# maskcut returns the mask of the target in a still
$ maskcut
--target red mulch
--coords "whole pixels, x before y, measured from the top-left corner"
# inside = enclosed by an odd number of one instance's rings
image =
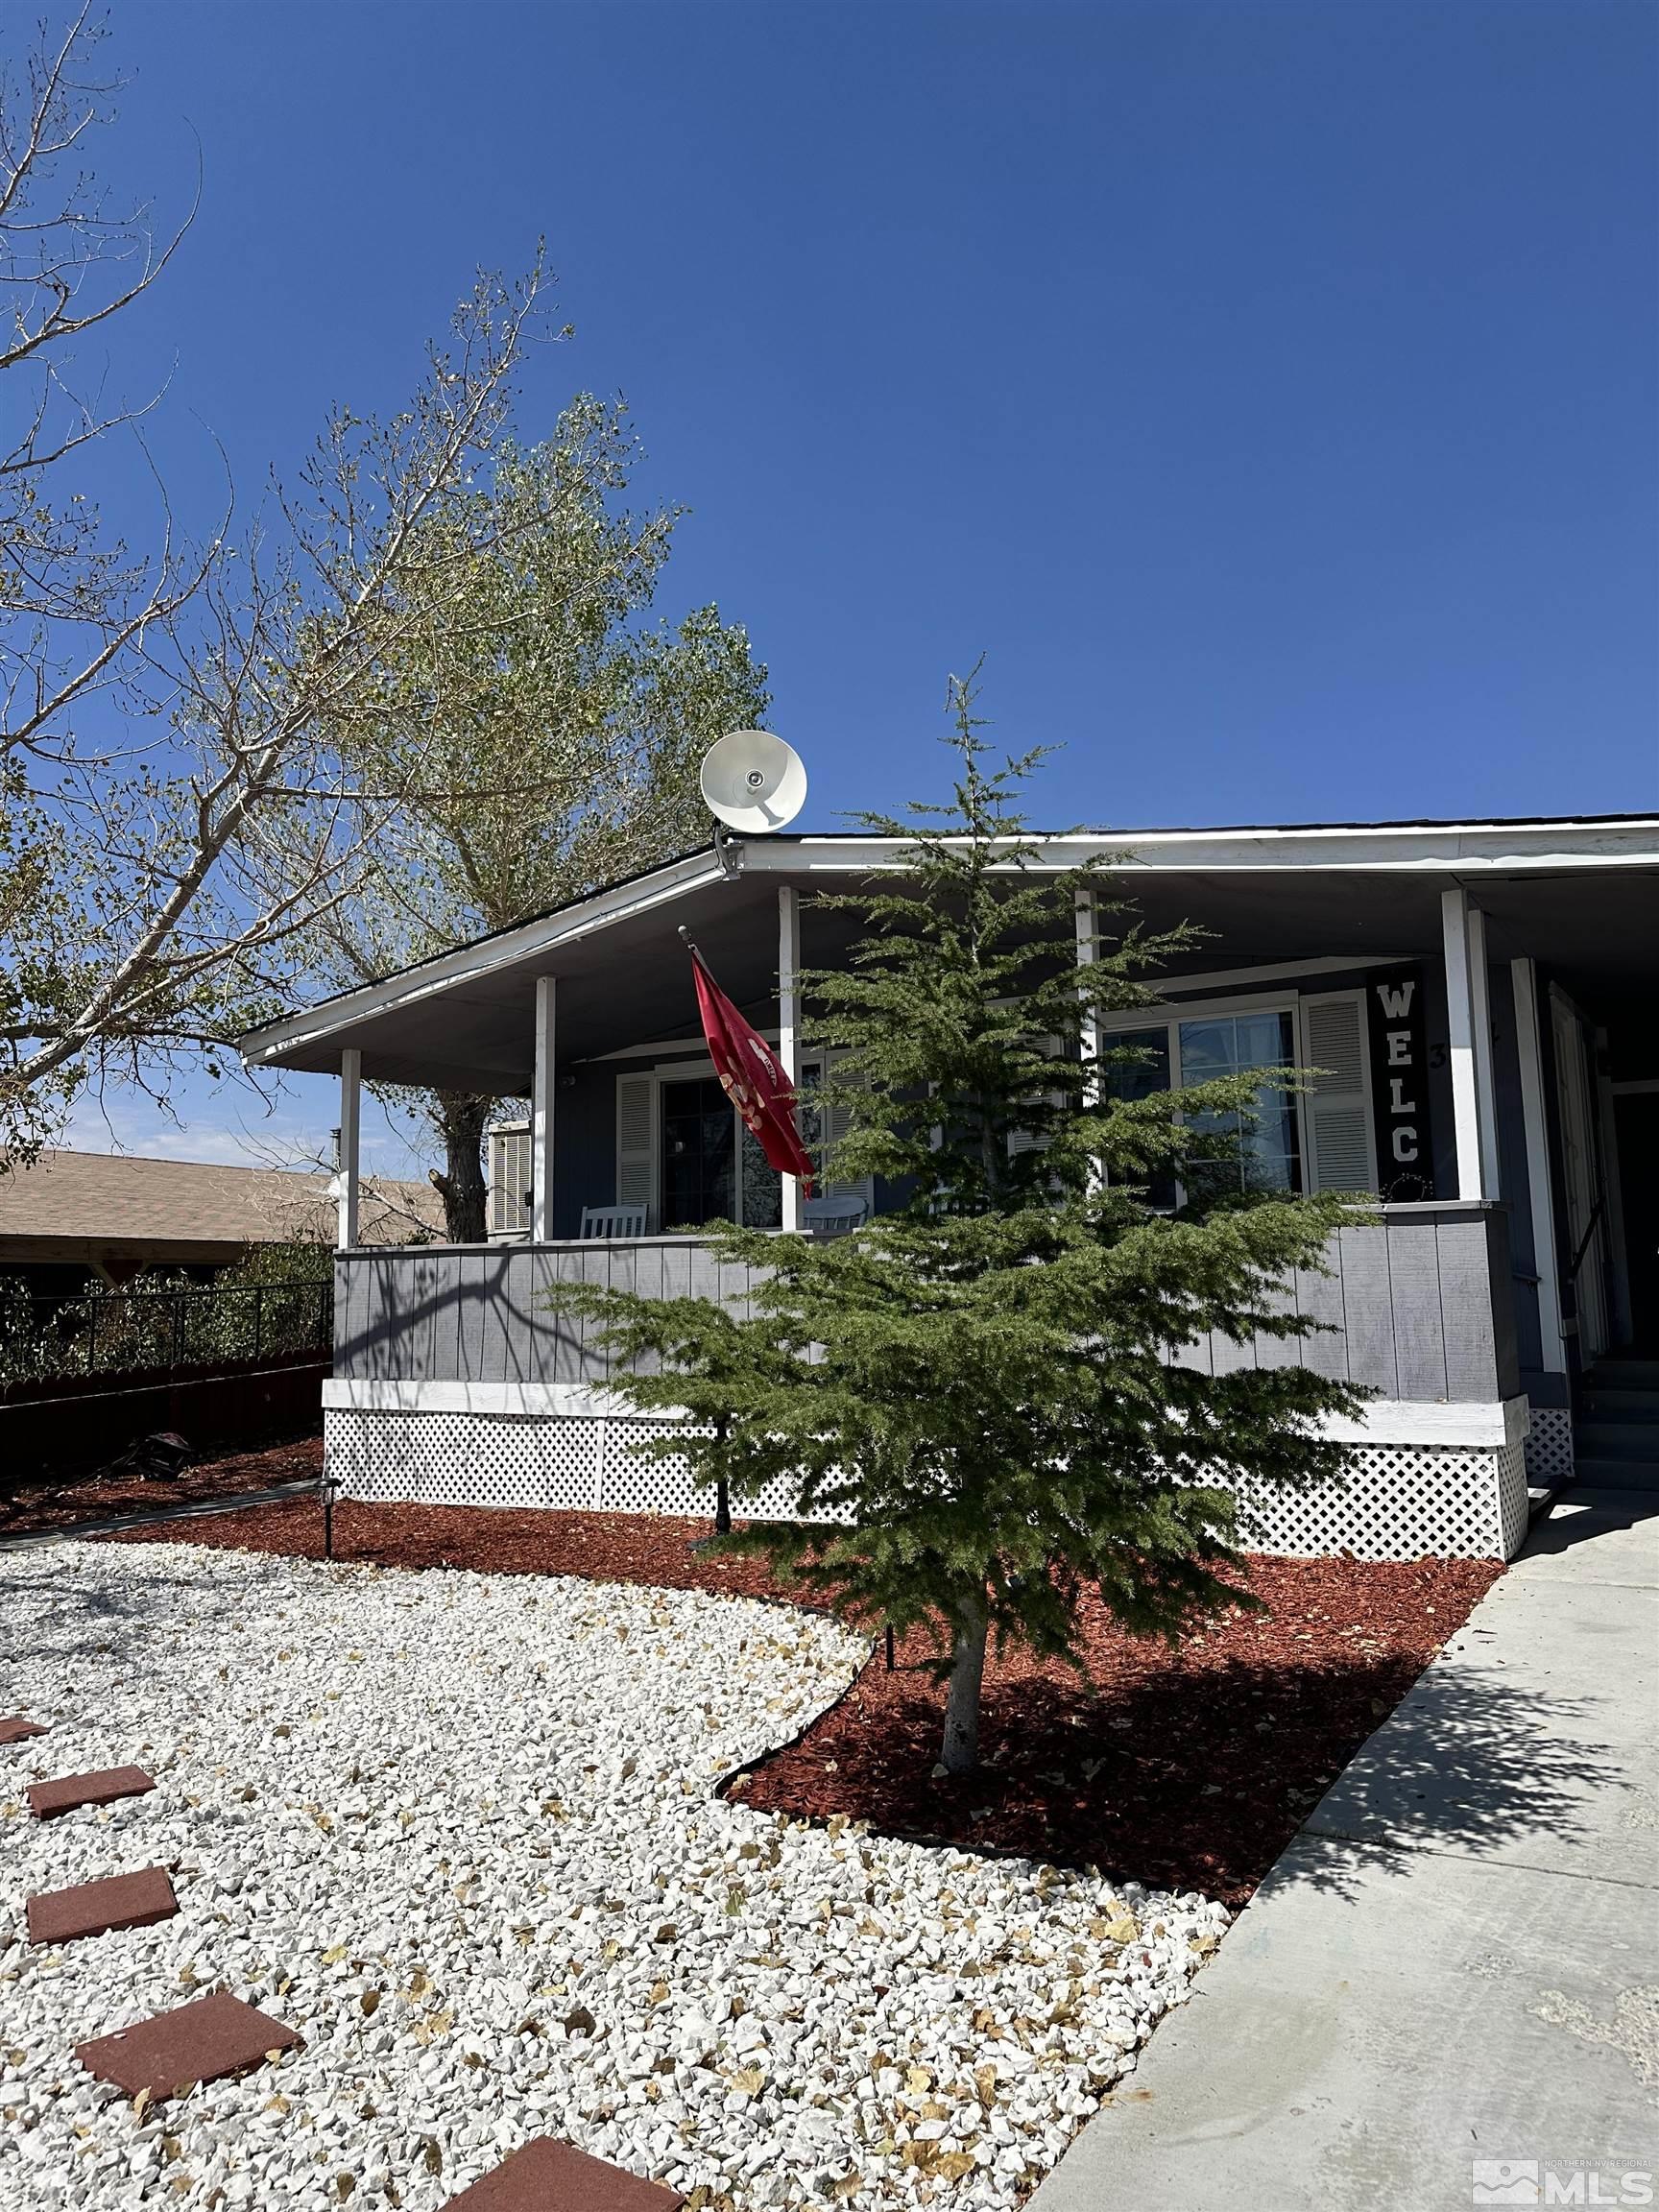
[[[902,1642],[891,1675],[878,1651],[851,1692],[803,1736],[734,1784],[748,1805],[797,1817],[854,1816],[886,1833],[1102,1868],[1106,1874],[1199,1890],[1236,1906],[1247,1898],[1314,1801],[1503,1570],[1498,1560],[1422,1560],[1406,1564],[1253,1557],[1246,1574],[1266,1613],[1230,1612],[1177,1652],[1117,1629],[1097,1602],[1085,1613],[1084,1643],[1099,1697],[1065,1668],[1012,1652],[986,1665],[980,1771],[965,1781],[935,1780],[943,1695],[918,1667],[929,1650],[920,1636]],[[627,1515],[343,1503],[335,1511],[335,1556],[399,1567],[458,1567],[790,1597],[758,1562],[690,1551],[708,1522]],[[187,1541],[319,1557],[321,1508],[305,1500],[190,1523]],[[161,1527],[111,1541],[165,1540],[181,1532]]]
[[[134,1475],[108,1477],[91,1474],[62,1481],[27,1484],[0,1499],[0,1536],[30,1534],[164,1508],[168,1505],[228,1498],[321,1476],[323,1448],[321,1437],[312,1436],[288,1445],[233,1455],[189,1466],[175,1478],[147,1479]]]

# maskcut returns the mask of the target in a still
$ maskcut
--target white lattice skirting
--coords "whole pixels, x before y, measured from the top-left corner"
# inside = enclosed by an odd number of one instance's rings
[[[329,1410],[325,1417],[328,1472],[345,1495],[371,1502],[708,1515],[710,1494],[694,1484],[682,1455],[643,1459],[632,1448],[651,1437],[672,1435],[672,1424],[601,1415],[497,1416],[473,1412]],[[1363,1559],[1515,1555],[1526,1533],[1528,1502],[1523,1445],[1518,1443],[1478,1448],[1358,1444],[1350,1450],[1346,1484],[1300,1493],[1267,1492],[1244,1500],[1247,1541],[1254,1550],[1306,1557],[1347,1551]],[[765,1517],[785,1517],[791,1503],[785,1485],[778,1485],[747,1508]]]
[[[495,1416],[469,1412],[326,1411],[324,1418],[327,1470],[343,1494],[367,1501],[706,1516],[712,1512],[711,1492],[695,1484],[683,1456],[641,1458],[635,1447],[674,1433],[674,1422],[604,1415]],[[785,1518],[791,1502],[785,1485],[777,1484],[744,1508],[762,1517]]]
[[[1528,1482],[1540,1488],[1552,1488],[1573,1482],[1575,1478],[1572,1412],[1566,1408],[1532,1407],[1530,1414],[1530,1430],[1526,1441],[1526,1470]]]
[[[1410,1559],[1426,1555],[1513,1558],[1526,1536],[1529,1503],[1523,1445],[1517,1444],[1474,1449],[1372,1445],[1350,1448],[1345,1484],[1295,1492],[1265,1489],[1243,1497],[1240,1519],[1250,1549],[1287,1555],[1316,1556],[1346,1552],[1362,1559]]]

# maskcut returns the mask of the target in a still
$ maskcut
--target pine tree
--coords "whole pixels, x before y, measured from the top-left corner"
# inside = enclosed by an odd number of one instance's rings
[[[1037,755],[989,767],[971,679],[950,685],[958,768],[953,806],[861,817],[867,830],[906,839],[905,866],[818,904],[857,910],[866,927],[846,967],[804,977],[815,1039],[838,1054],[827,1098],[851,1123],[832,1162],[837,1178],[882,1177],[895,1203],[854,1235],[817,1241],[710,1224],[714,1251],[757,1270],[747,1310],[595,1290],[573,1300],[599,1320],[619,1366],[612,1386],[637,1406],[686,1407],[694,1424],[657,1444],[744,1500],[780,1476],[794,1487],[798,1524],[753,1525],[744,1536],[857,1622],[930,1628],[949,1687],[941,1764],[952,1775],[974,1767],[987,1635],[1076,1661],[1079,1602],[1092,1586],[1126,1629],[1176,1639],[1239,1591],[1226,1576],[1240,1555],[1236,1487],[1339,1479],[1341,1450],[1321,1433],[1324,1415],[1357,1409],[1356,1393],[1294,1364],[1212,1375],[1173,1361],[1174,1349],[1207,1332],[1300,1339],[1316,1325],[1285,1310],[1277,1290],[1286,1269],[1314,1267],[1346,1202],[1243,1189],[1238,1166],[1263,1090],[1296,1078],[1249,1071],[1172,1092],[1145,1090],[1145,1053],[1095,1042],[1112,1019],[1155,1002],[1146,976],[1203,934],[1188,926],[1149,934],[1115,888],[1107,856],[1060,875],[1042,870],[1015,802]],[[1190,1195],[1177,1210],[1151,1202],[1177,1178]]]

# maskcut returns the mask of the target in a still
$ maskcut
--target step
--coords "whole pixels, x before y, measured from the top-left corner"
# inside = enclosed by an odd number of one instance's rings
[[[1574,1430],[1575,1457],[1585,1456],[1599,1459],[1659,1460],[1659,1433],[1649,1424],[1593,1421],[1576,1423]]]
[[[1628,1388],[1659,1390],[1659,1359],[1611,1358],[1600,1360],[1588,1371],[1584,1381],[1590,1388]]]
[[[1576,1487],[1634,1490],[1659,1490],[1659,1459],[1590,1458],[1577,1456],[1574,1465]],[[1571,1498],[1572,1491],[1563,1494]]]
[[[1598,1385],[1587,1391],[1584,1400],[1584,1416],[1587,1420],[1650,1424],[1659,1428],[1659,1390],[1652,1390]]]

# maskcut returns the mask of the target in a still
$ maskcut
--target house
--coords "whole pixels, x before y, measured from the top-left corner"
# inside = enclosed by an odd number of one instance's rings
[[[0,1179],[0,1272],[21,1277],[39,1291],[75,1294],[90,1276],[116,1284],[156,1268],[181,1269],[204,1277],[237,1262],[252,1245],[315,1241],[332,1237],[337,1214],[330,1178],[312,1173],[52,1148]],[[443,1234],[443,1211],[429,1185],[377,1181],[363,1213],[363,1234],[372,1241],[392,1243]]]
[[[1184,830],[1041,838],[1041,864],[1060,870],[1105,850],[1151,926],[1191,918],[1212,933],[1138,1027],[1175,1085],[1194,1070],[1289,1062],[1326,1070],[1314,1091],[1273,1118],[1262,1168],[1289,1186],[1376,1191],[1377,1217],[1332,1239],[1328,1272],[1287,1281],[1284,1294],[1332,1326],[1299,1345],[1199,1341],[1171,1356],[1225,1365],[1301,1358],[1373,1388],[1340,1492],[1250,1503],[1263,1548],[1371,1555],[1514,1553],[1527,1525],[1529,1487],[1572,1479],[1575,1448],[1604,1446],[1605,1429],[1584,1422],[1586,1376],[1612,1356],[1659,1355],[1659,1035],[1650,1013],[1659,974],[1659,816]],[[630,1454],[644,1425],[607,1395],[604,1358],[541,1303],[547,1285],[572,1275],[742,1297],[685,1226],[725,1214],[785,1233],[797,1227],[798,1190],[768,1171],[711,1077],[676,927],[685,925],[731,996],[772,1036],[808,1100],[823,1061],[801,1027],[795,970],[841,958],[856,925],[811,897],[902,864],[902,846],[869,836],[781,835],[697,854],[262,1028],[243,1042],[249,1065],[339,1073],[347,1163],[340,1216],[334,1374],[325,1392],[330,1467],[349,1493],[429,1501],[670,1508],[689,1503],[684,1477]],[[360,1248],[352,1154],[362,1076],[527,1095],[528,1235],[519,1242],[373,1253]],[[643,1238],[581,1242],[583,1209],[618,1202],[645,1209]]]

